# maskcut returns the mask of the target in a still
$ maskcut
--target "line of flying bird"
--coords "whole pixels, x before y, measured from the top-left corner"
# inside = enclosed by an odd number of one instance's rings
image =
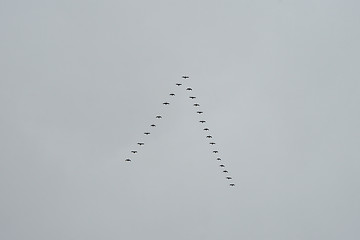
[[[218,165],[223,169],[222,172],[227,174],[226,179],[228,180],[232,180],[232,176],[228,176],[229,171],[225,169],[225,165],[223,164]],[[206,136],[207,139],[212,139],[213,137],[212,135],[208,134]],[[162,115],[156,115],[155,119],[162,119]],[[146,143],[143,142],[137,142],[137,145],[142,146]],[[194,103],[193,106],[196,107],[200,107],[200,103]],[[127,163],[133,161],[129,158],[124,159]],[[139,152],[136,150],[132,150],[131,152],[132,154],[136,154]],[[217,154],[220,152],[217,150],[212,150],[212,153]],[[143,133],[147,136],[152,134],[148,131]],[[184,79],[188,79],[190,77],[185,75],[181,77]],[[197,98],[194,96],[189,96],[189,98],[193,100]],[[167,102],[163,102],[163,105],[170,105],[170,103],[166,101]],[[192,88],[188,87],[185,89],[188,91],[192,91]],[[198,121],[203,124],[206,123],[206,122],[207,121],[203,120]],[[204,129],[203,127],[203,131],[209,131],[209,128],[205,127]],[[217,143],[213,142],[209,142],[209,144],[213,146]],[[182,83],[176,83],[176,86],[180,86],[179,87],[183,85]],[[203,111],[196,111],[197,114],[203,114]],[[218,161],[222,161],[221,157],[217,157],[216,160]],[[170,93],[169,95],[173,97],[175,96],[175,93]],[[235,186],[235,184],[230,182],[229,186]],[[151,124],[150,127],[156,127],[156,124]]]

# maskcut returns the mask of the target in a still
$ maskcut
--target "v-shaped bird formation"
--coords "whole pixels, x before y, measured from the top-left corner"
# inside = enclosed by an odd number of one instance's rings
[[[219,157],[219,150],[215,149],[211,149],[212,153],[216,156],[215,160],[220,161],[219,167],[221,168],[222,172],[226,174],[226,179],[228,180],[232,180],[232,178],[229,173],[229,172],[226,168],[226,166],[221,162],[223,162],[222,158]],[[209,128],[205,126],[206,120],[200,120],[199,122],[201,127],[203,128],[205,139],[213,139],[213,137],[211,133]],[[178,88],[184,85],[188,85],[189,81],[189,76],[184,75],[181,78],[186,81],[182,83],[178,82],[175,84]],[[202,116],[204,112],[198,110],[200,106],[199,102],[198,101],[193,103],[193,107],[195,107],[196,111],[194,112]],[[163,103],[164,107],[171,105],[171,101],[166,101],[164,102]],[[161,115],[156,115],[155,118],[157,121],[161,121],[162,117]],[[190,87],[185,87],[187,88],[183,88],[188,92],[194,90]],[[143,134],[147,136],[151,134],[151,132],[146,130]],[[135,149],[130,151],[133,154],[137,154],[138,151],[139,150]],[[140,147],[146,144],[143,142],[137,142],[137,143]],[[131,162],[132,160],[131,158],[127,158],[126,157],[125,162]],[[213,147],[216,143],[212,141],[208,143]],[[193,100],[197,98],[196,96],[189,96],[190,99]],[[151,128],[156,127],[156,123],[154,123],[150,125]],[[172,97],[176,97],[175,93],[168,94]],[[232,182],[228,185],[232,187],[236,185]]]

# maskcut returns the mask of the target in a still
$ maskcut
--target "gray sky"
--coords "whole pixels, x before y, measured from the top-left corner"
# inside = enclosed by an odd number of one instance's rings
[[[359,141],[360,103],[359,68],[360,17],[358,1],[307,0],[225,1],[194,0],[188,1],[79,1],[13,1],[1,0],[0,5],[0,111],[0,239],[17,240],[110,239],[266,239],[270,240],[307,239],[360,239],[360,210]],[[193,87],[218,149],[236,184],[236,188],[230,188],[216,161],[202,130],[188,93],[174,85],[183,73],[190,75],[187,86]],[[138,141],[146,142],[130,164],[124,162]],[[160,124],[149,137],[142,136],[154,120]],[[161,121],[155,120],[157,113],[165,116]],[[177,94],[173,101],[168,95],[171,91]],[[165,107],[160,103],[171,100],[171,105]]]

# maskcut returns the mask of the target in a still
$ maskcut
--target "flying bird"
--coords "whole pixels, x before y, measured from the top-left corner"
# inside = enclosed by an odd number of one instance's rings
[[[196,103],[192,105],[195,106],[197,107],[201,105],[197,103]]]
[[[150,134],[150,132],[146,132],[143,134],[148,135]]]
[[[195,96],[190,96],[189,98],[193,99],[197,98]]]
[[[192,88],[187,88],[186,90],[192,91]]]
[[[218,151],[216,150],[214,150],[213,153],[218,153]]]
[[[175,96],[175,94],[173,93],[168,94],[171,96]]]
[[[207,121],[203,120],[198,121],[201,123],[205,123]]]
[[[231,183],[230,186],[235,186],[235,184]]]
[[[132,160],[128,158],[124,161],[129,162]]]
[[[202,114],[204,112],[200,111],[197,111],[198,114]]]
[[[228,180],[229,178],[229,180],[233,178],[231,177],[227,177]]]
[[[162,117],[163,116],[157,115],[156,118],[161,119]]]
[[[206,136],[206,138],[213,138],[211,137],[213,136],[210,135]]]
[[[202,130],[209,131],[209,129],[207,128],[205,128]]]
[[[144,145],[144,144],[145,143],[141,142],[136,143],[141,146]]]
[[[181,86],[183,84],[179,83],[176,83],[177,86]]]
[[[221,158],[217,158],[218,161],[221,161]]]
[[[213,145],[217,143],[214,142],[210,142],[209,144]]]
[[[228,171],[226,170],[223,171],[224,173],[228,173]]]
[[[225,167],[225,165],[221,164],[222,165],[218,165],[221,167]]]
[[[171,103],[166,102],[162,103],[165,105],[169,105]]]
[[[154,124],[149,125],[152,127],[156,127],[156,125]]]
[[[188,76],[182,76],[182,78],[186,79],[190,77]]]
[[[136,154],[138,152],[134,150],[130,152],[134,153],[132,154]]]

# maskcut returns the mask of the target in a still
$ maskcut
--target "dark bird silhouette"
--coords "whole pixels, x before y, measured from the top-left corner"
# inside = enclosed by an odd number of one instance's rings
[[[177,86],[181,86],[183,84],[179,83],[176,83]]]
[[[190,96],[189,98],[193,99],[197,98],[195,96]]]
[[[228,171],[226,170],[223,171],[224,173],[228,173]]]
[[[136,154],[138,152],[134,150],[130,152],[132,152],[132,153]]]
[[[162,103],[165,105],[169,105],[171,103],[166,102]]]
[[[206,138],[213,138],[211,137],[213,136],[210,135],[206,136]]]
[[[221,167],[225,167],[225,165],[221,164],[222,165],[218,165]]]
[[[217,158],[218,161],[221,161],[221,158]]]
[[[171,96],[175,96],[175,94],[173,93],[168,94]]]
[[[136,143],[141,146],[144,145],[144,144],[145,143],[141,142]]]
[[[201,123],[205,123],[207,121],[203,120],[198,121]]]
[[[150,132],[146,132],[143,134],[148,135],[150,134]]]
[[[207,128],[205,128],[202,130],[209,131],[209,129]]]
[[[124,161],[129,162],[132,160],[128,158]]]
[[[229,180],[233,178],[231,177],[227,177],[228,180],[229,178]]]
[[[198,114],[202,114],[204,112],[200,111],[197,111]]]
[[[157,115],[156,118],[161,119],[162,117],[163,116]]]
[[[182,76],[182,78],[187,79],[190,77],[188,76]]]
[[[210,142],[209,144],[213,145],[217,144],[215,142]]]
[[[230,186],[235,186],[235,184],[231,183]]]
[[[214,150],[213,153],[218,153],[218,151],[216,150]]]
[[[194,103],[196,104],[192,104],[197,107],[201,105],[197,103]]]
[[[188,88],[185,90],[192,91],[192,88]]]

